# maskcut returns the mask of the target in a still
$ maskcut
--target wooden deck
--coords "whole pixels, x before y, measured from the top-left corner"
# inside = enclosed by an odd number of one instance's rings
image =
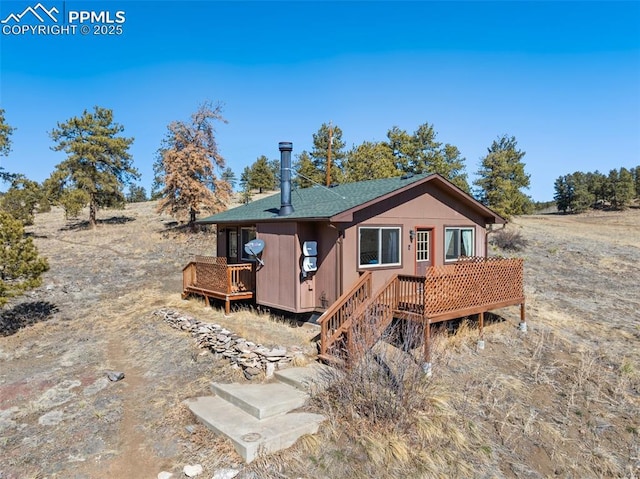
[[[255,285],[255,275],[253,263],[233,264],[227,264],[226,258],[220,257],[196,256],[194,261],[190,262],[183,270],[183,290],[182,295],[183,299],[192,294],[202,295],[209,306],[209,297],[225,301],[225,313],[230,314],[230,301],[252,299],[254,295]]]
[[[394,275],[375,295],[371,291],[371,277],[369,272],[365,273],[354,287],[339,298],[319,319],[321,327],[321,358],[329,361],[343,359],[352,360],[359,357],[379,339],[394,318],[418,321],[424,325],[424,361],[430,363],[430,325],[441,321],[479,314],[480,335],[483,327],[484,313],[494,309],[512,305],[520,305],[521,320],[524,321],[525,301],[523,286],[523,259],[466,258],[453,264],[429,268],[425,277]]]

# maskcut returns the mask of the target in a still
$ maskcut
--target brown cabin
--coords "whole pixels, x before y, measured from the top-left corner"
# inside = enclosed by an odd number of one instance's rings
[[[424,276],[428,267],[453,263],[463,256],[485,256],[487,249],[487,225],[505,223],[504,219],[438,174],[414,175],[344,184],[329,188],[320,186],[291,190],[290,175],[291,143],[281,143],[282,186],[281,193],[202,219],[199,223],[217,225],[217,257],[231,269],[235,265],[252,265],[253,278],[247,280],[239,287],[230,284],[230,293],[244,297],[253,296],[257,304],[296,313],[323,312],[329,307],[366,272],[371,272],[372,286],[375,291],[394,274]],[[256,238],[264,242],[264,250],[256,257],[246,251],[244,245]],[[315,245],[313,271],[305,271],[305,259]]]
[[[505,223],[504,219],[438,174],[414,175],[344,184],[329,188],[320,186],[291,190],[291,143],[281,143],[281,193],[202,219],[200,223],[218,225],[216,257],[198,257],[183,269],[183,296],[193,293],[224,300],[227,314],[232,300],[254,298],[257,304],[294,313],[323,312],[318,321],[321,327],[320,357],[328,361],[357,358],[374,345],[395,318],[421,323],[424,333],[424,368],[430,372],[430,327],[432,323],[478,314],[481,337],[485,311],[520,304],[521,329],[526,330],[522,259],[487,258],[488,225]]]

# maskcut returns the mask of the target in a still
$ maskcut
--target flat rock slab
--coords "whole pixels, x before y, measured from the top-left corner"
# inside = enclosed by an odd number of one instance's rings
[[[321,423],[325,418],[321,415],[310,413],[292,413],[280,415],[261,420],[247,413],[220,397],[214,396],[207,396],[187,400],[184,402],[201,422],[215,432],[227,436],[232,442],[236,450],[248,464],[260,455],[273,453],[291,446],[303,435],[316,433]]]
[[[308,398],[308,394],[282,383],[277,382],[265,384],[230,384],[212,383],[212,391],[220,397],[258,419],[263,419],[283,414],[303,406]]]

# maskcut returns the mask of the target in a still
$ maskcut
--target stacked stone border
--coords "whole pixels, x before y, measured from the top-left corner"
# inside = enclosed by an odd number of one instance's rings
[[[227,358],[232,365],[241,368],[246,378],[250,380],[258,378],[263,375],[270,379],[276,369],[283,369],[296,362],[296,358],[303,360],[304,354],[301,347],[293,346],[288,349],[278,346],[271,349],[247,340],[217,324],[203,322],[190,315],[183,314],[175,310],[163,308],[154,311],[153,315],[158,316],[174,328],[191,333],[199,347],[208,349],[218,358]]]

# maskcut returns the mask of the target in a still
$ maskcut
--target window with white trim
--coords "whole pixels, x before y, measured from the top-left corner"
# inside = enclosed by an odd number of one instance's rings
[[[401,227],[359,227],[359,267],[393,266],[397,266],[401,265],[400,250]]]
[[[474,256],[474,240],[475,228],[464,228],[458,227],[456,228],[445,228],[445,261],[453,261],[462,256]]]
[[[256,238],[256,227],[241,227],[241,256],[242,260],[250,261],[254,261],[255,259],[254,257],[246,253],[244,249],[244,245],[250,241]]]

